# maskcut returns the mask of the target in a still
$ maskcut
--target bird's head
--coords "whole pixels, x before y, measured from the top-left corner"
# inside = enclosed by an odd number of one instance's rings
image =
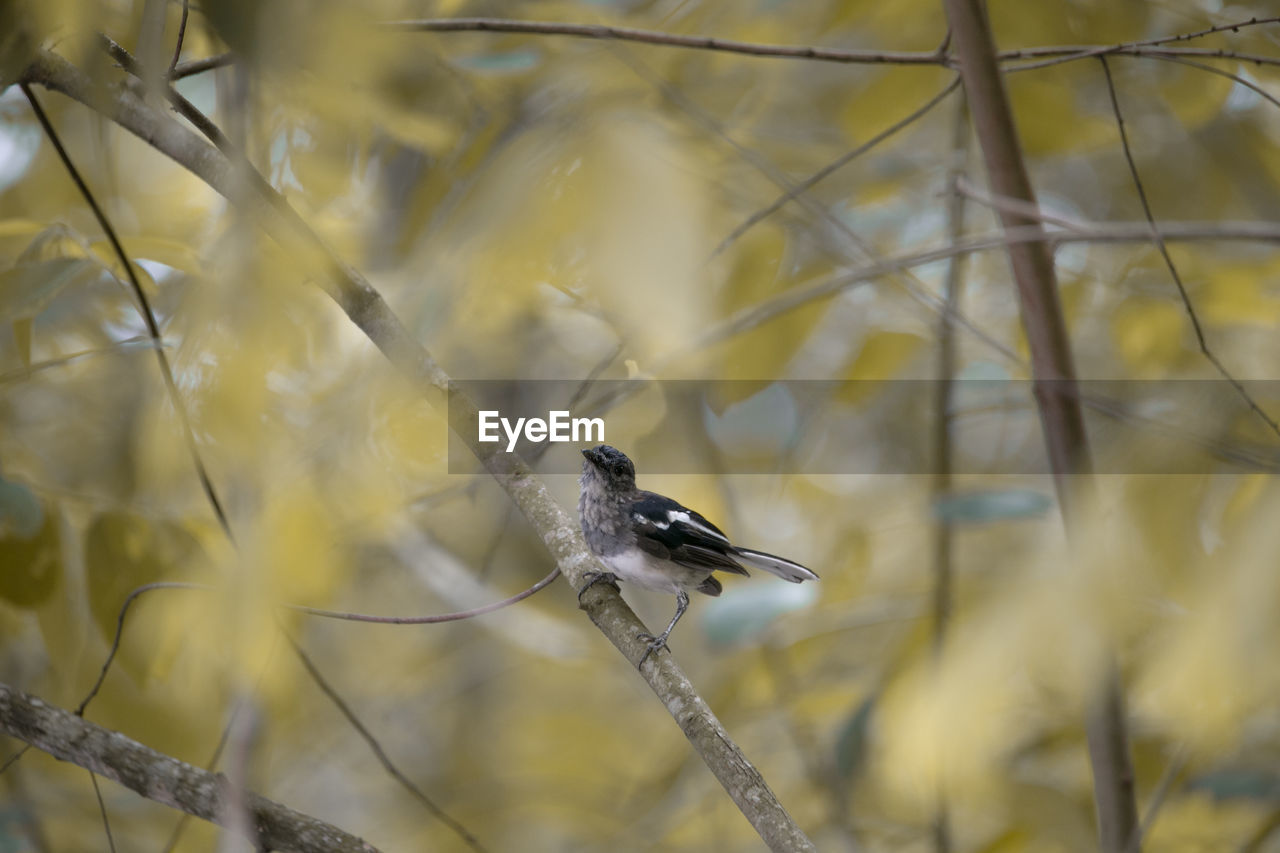
[[[585,458],[583,469],[584,478],[593,476],[600,479],[611,490],[630,490],[635,488],[635,469],[633,463],[624,453],[609,445],[600,445],[580,451]]]

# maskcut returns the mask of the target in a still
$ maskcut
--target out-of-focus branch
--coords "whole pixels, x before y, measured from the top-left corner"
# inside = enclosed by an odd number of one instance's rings
[[[89,722],[67,710],[56,707],[5,684],[0,684],[0,730],[61,760],[71,762],[129,788],[144,797],[227,827],[229,786],[225,778],[160,753],[122,735]],[[292,850],[301,853],[334,853],[338,851],[374,853],[376,848],[339,828],[252,793],[244,791],[244,804],[252,818],[257,843],[268,850]]]
[[[712,257],[720,255],[753,226],[771,215],[800,194],[808,191],[831,175],[884,141],[922,118],[959,86],[960,80],[958,75],[939,92],[911,113],[855,148],[832,161],[805,179],[793,185],[767,205],[749,216],[721,241],[711,253]]]
[[[1019,300],[1021,317],[1030,350],[1033,383],[1060,508],[1069,531],[1077,512],[1078,492],[1091,482],[1092,464],[1082,411],[1076,391],[1073,357],[1059,298],[1052,251],[1045,238],[1010,245],[1008,249]],[[992,192],[1035,208],[1036,199],[1024,161],[999,66],[997,50],[982,0],[944,0],[974,125],[987,169]],[[1122,853],[1138,828],[1132,766],[1130,761],[1123,699],[1118,674],[1112,661],[1086,714],[1085,725],[1093,776],[1101,848],[1106,853]],[[1038,219],[1014,210],[999,210],[1004,230],[1043,229]]]
[[[92,107],[188,169],[230,200],[251,197],[250,211],[269,234],[288,249],[297,251],[299,261],[393,365],[405,374],[434,405],[448,406],[452,428],[465,438],[487,470],[506,491],[541,538],[557,565],[576,590],[585,584],[584,575],[597,567],[577,526],[520,457],[476,443],[478,416],[473,402],[449,384],[449,378],[401,322],[378,292],[356,271],[338,259],[283,198],[242,160],[236,163],[166,115],[159,114],[130,91],[98,85],[69,62],[44,50],[24,73],[24,80],[61,92]],[[613,588],[597,583],[582,596],[582,605],[593,622],[640,672],[723,787],[763,839],[773,850],[806,851],[815,849],[777,799],[757,769],[745,757],[669,654],[652,657],[640,668],[647,646],[636,637],[645,627]]]

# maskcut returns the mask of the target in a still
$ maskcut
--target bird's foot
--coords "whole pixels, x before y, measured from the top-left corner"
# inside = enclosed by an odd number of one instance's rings
[[[585,592],[597,583],[605,583],[611,585],[616,589],[619,589],[617,575],[611,572],[589,571],[583,574],[587,582],[584,585],[578,592],[578,600],[581,604],[582,597]]]
[[[645,662],[651,654],[665,649],[669,650],[667,643],[668,634],[664,632],[662,635],[656,636],[644,632],[637,634],[638,639],[648,642],[647,648],[638,665],[638,668],[643,666]]]

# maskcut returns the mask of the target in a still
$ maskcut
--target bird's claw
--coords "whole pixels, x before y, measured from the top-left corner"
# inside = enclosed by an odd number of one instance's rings
[[[664,649],[669,649],[667,642],[667,634],[656,636],[649,634],[646,632],[637,633],[637,639],[648,642],[647,648],[638,665],[638,668],[643,666],[650,655]]]
[[[617,575],[611,572],[589,571],[582,576],[588,581],[584,585],[578,592],[578,601],[581,604],[583,594],[594,585],[602,582],[611,585],[616,589],[619,589]]]

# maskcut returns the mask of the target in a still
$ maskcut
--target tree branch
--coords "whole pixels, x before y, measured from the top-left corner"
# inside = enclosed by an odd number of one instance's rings
[[[466,440],[490,474],[503,487],[533,527],[574,589],[583,587],[585,573],[599,567],[584,544],[577,523],[559,505],[519,455],[502,453],[476,441],[478,416],[473,402],[457,389],[427,351],[411,335],[378,292],[359,273],[341,261],[288,204],[242,157],[236,163],[166,115],[159,114],[129,90],[100,86],[57,54],[42,50],[23,76],[25,80],[63,93],[95,109],[189,170],[233,202],[248,203],[265,231],[287,248],[300,250],[298,259],[347,315],[383,353],[436,406],[448,405],[452,428]],[[757,769],[748,761],[670,655],[652,656],[640,671],[698,753],[765,842],[774,850],[806,851],[816,849],[779,802]],[[635,666],[639,666],[647,646],[636,637],[645,627],[613,588],[597,583],[583,595],[581,605],[604,635]]]
[[[111,731],[0,682],[0,730],[61,760],[69,761],[131,789],[142,796],[222,826],[229,826],[229,785],[223,775],[210,773],[158,752],[116,732]],[[338,851],[377,853],[373,846],[339,828],[252,793],[244,792],[244,804],[253,819],[257,845],[270,850],[291,850],[300,853],[332,853]]]
[[[759,57],[802,59],[841,63],[912,65],[947,65],[947,56],[937,52],[849,50],[802,45],[774,45],[701,36],[688,36],[659,31],[617,26],[475,17],[392,21],[383,25],[389,29],[408,32],[456,32],[465,31],[556,35],[591,39],[635,42],[655,45],[741,54]]]
[[[1020,312],[1030,351],[1033,383],[1061,512],[1070,533],[1077,510],[1078,490],[1091,484],[1092,462],[1075,380],[1073,357],[1060,303],[1052,252],[1038,218],[1013,208],[998,211],[1005,232],[1028,229],[1042,232],[1040,239],[1010,244],[1008,251],[1019,298]],[[1024,161],[1003,82],[990,25],[982,0],[944,0],[971,112],[993,193],[1036,209],[1037,202]],[[1133,773],[1129,757],[1123,699],[1115,664],[1110,661],[1100,691],[1087,710],[1085,725],[1092,768],[1101,847],[1105,853],[1122,853],[1137,829]]]

